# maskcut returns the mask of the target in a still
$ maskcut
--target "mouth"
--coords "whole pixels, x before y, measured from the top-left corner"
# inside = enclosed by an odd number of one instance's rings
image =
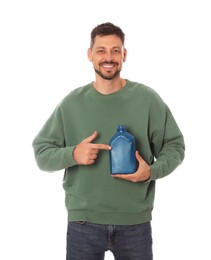
[[[108,70],[113,68],[117,66],[118,64],[113,62],[107,63],[109,62],[103,62],[105,63],[101,63],[100,66],[103,68]]]

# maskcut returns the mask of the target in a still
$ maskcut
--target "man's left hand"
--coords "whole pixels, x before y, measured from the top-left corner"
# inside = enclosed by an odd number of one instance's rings
[[[139,166],[136,172],[132,174],[116,174],[112,175],[112,177],[119,178],[133,182],[147,181],[150,178],[151,174],[151,170],[149,165],[145,162],[141,156],[140,156],[138,151],[136,151],[136,159],[138,160],[139,164]]]

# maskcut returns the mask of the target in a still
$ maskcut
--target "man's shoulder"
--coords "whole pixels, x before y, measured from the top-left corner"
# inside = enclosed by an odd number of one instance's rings
[[[128,81],[130,86],[130,87],[134,89],[134,91],[137,91],[147,95],[154,96],[159,96],[157,92],[151,87],[145,84],[134,81]]]
[[[72,98],[77,97],[83,95],[88,91],[89,91],[90,85],[91,84],[86,84],[86,85],[78,87],[72,90],[67,96],[67,97]]]
[[[138,99],[141,98],[143,102],[148,102],[151,104],[158,104],[163,106],[164,105],[164,101],[155,89],[149,86],[142,83],[137,82],[133,81],[129,81],[130,87],[133,92],[133,96]]]
[[[66,107],[69,107],[75,104],[82,104],[82,97],[87,95],[85,93],[89,92],[90,84],[88,84],[83,86],[77,87],[70,91],[60,102],[57,106],[58,109],[62,109]]]
[[[76,99],[80,98],[86,94],[89,90],[90,86],[90,84],[89,84],[75,88],[73,90],[72,89],[70,93],[66,95],[62,101],[62,102],[66,102],[71,100],[72,101]]]

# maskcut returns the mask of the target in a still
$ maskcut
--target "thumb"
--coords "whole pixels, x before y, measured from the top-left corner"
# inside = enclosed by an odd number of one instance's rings
[[[98,134],[96,130],[92,135],[84,139],[83,142],[90,143],[96,138]]]
[[[136,154],[136,158],[140,164],[142,161],[143,163],[143,159],[140,155],[138,151],[136,151],[135,156]]]

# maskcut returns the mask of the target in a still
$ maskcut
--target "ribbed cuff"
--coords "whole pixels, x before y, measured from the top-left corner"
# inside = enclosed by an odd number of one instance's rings
[[[65,159],[67,166],[67,168],[70,167],[77,165],[77,164],[73,157],[73,150],[74,150],[76,146],[70,146],[72,147],[67,147],[63,148],[65,149]]]

